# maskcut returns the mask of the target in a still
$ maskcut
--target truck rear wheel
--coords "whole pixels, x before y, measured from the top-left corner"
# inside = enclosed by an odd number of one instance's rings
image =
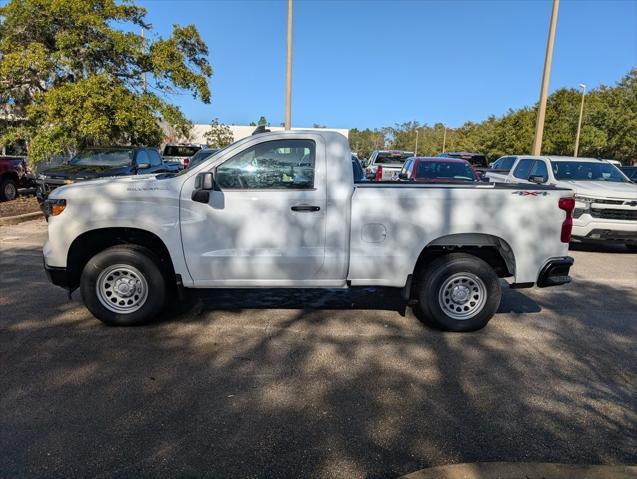
[[[497,311],[501,298],[501,290],[499,280],[495,272],[485,261],[472,255],[461,253],[454,253],[438,258],[430,264],[417,292],[419,303],[415,310],[420,319],[431,323],[442,330],[460,332],[473,331],[483,328]]]
[[[132,326],[142,324],[154,318],[163,308],[166,289],[166,281],[157,263],[149,251],[138,247],[114,246],[99,253],[89,260],[83,270],[80,281],[80,291],[85,305],[94,316],[106,324],[116,326]]]

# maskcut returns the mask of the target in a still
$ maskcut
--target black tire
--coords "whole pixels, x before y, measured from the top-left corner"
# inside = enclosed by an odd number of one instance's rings
[[[7,177],[9,178],[4,178],[0,180],[0,201],[9,201],[14,200],[17,196],[17,184],[13,178]]]
[[[628,251],[632,253],[637,253],[637,243],[626,243],[625,246]]]
[[[146,323],[158,315],[164,305],[166,294],[166,280],[157,261],[149,250],[132,245],[111,247],[97,254],[88,261],[82,272],[80,282],[80,289],[83,302],[92,314],[107,325],[116,326],[134,326]],[[129,281],[129,277],[137,284],[144,281],[147,285],[138,291],[133,288],[133,292],[139,292],[142,299],[138,299],[134,294],[128,298],[106,296],[117,288],[115,284],[118,279]],[[107,308],[104,304],[109,298],[114,304],[110,308],[128,308],[127,304],[118,305],[118,301],[138,301],[137,310],[128,312],[117,311]],[[102,296],[98,292],[98,281],[102,284],[108,285],[110,288],[100,288],[101,291],[107,290]],[[106,273],[117,266],[124,266],[111,274]],[[115,278],[111,282],[108,278]],[[131,273],[126,273],[127,268]],[[144,289],[146,296],[144,300]],[[115,274],[120,271],[120,275]]]
[[[479,330],[486,325],[498,309],[501,298],[501,289],[499,280],[493,269],[483,260],[474,256],[463,253],[453,253],[434,260],[428,267],[417,291],[419,304],[414,308],[414,312],[420,320],[445,331],[464,332]],[[457,303],[450,299],[453,294],[459,295],[459,301],[466,301]],[[461,319],[452,315],[468,315]],[[445,309],[440,303],[446,304]]]

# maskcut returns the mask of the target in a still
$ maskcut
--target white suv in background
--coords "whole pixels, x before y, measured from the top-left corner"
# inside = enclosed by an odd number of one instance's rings
[[[493,182],[546,184],[572,189],[576,197],[576,205],[573,214],[573,229],[572,236],[575,241],[611,241],[624,243],[630,249],[637,249],[637,185],[631,182],[616,166],[605,160],[596,159],[553,156],[517,156],[512,168],[506,176],[487,171],[486,176]]]

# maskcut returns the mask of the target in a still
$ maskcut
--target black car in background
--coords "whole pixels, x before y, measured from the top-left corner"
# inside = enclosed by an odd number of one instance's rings
[[[622,166],[618,168],[632,181],[632,182],[637,183],[637,166]]]
[[[487,158],[483,153],[477,153],[467,152],[461,151],[463,152],[444,152],[437,155],[437,157],[445,157],[462,159],[468,161],[477,171],[482,173],[489,167],[488,163]]]
[[[39,172],[37,179],[37,198],[42,206],[51,191],[60,186],[77,182],[107,177],[123,176],[158,173],[177,173],[180,169],[179,165],[172,163],[165,163],[156,149],[144,147],[110,147],[108,148],[93,148],[83,150],[69,161]]]

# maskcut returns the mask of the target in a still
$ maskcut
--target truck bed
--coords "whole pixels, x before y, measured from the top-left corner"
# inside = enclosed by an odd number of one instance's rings
[[[503,248],[511,253],[513,281],[517,283],[535,282],[546,259],[556,254],[567,255],[568,245],[560,242],[560,232],[566,213],[557,207],[559,198],[571,196],[570,190],[545,186],[484,183],[462,185],[452,184],[428,184],[408,182],[373,182],[356,184],[352,199],[350,265],[348,278],[352,284],[380,284],[388,286],[403,286],[414,265],[414,259],[427,246],[461,245]]]

